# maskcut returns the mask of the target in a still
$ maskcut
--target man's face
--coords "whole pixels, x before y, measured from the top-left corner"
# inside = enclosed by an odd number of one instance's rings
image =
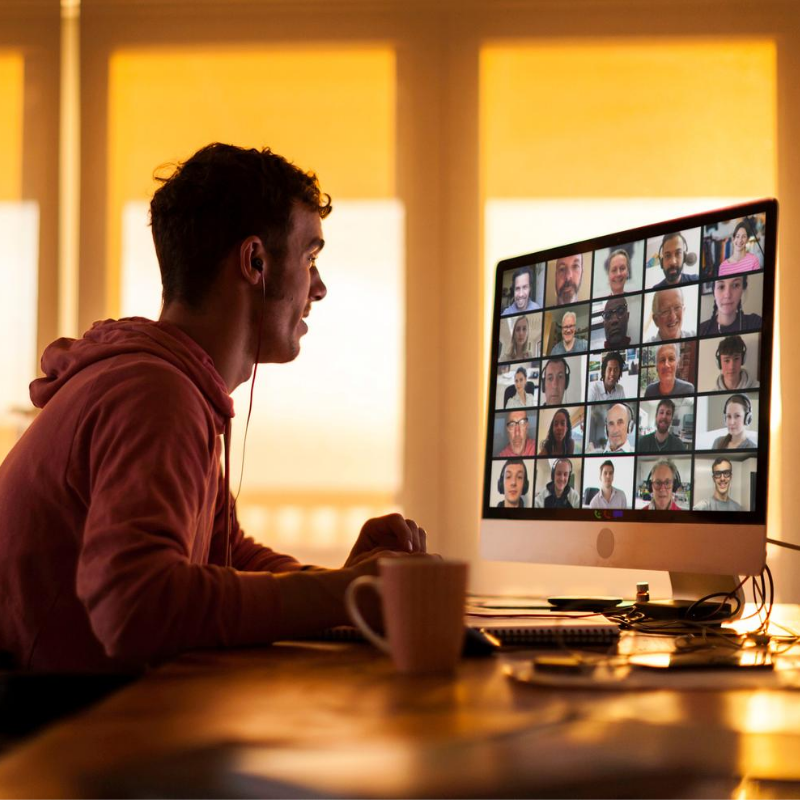
[[[719,314],[727,318],[733,318],[737,313],[741,302],[744,289],[743,278],[740,276],[715,281],[714,286],[714,296]]]
[[[569,480],[571,469],[568,462],[558,462],[554,470],[554,485],[556,495],[560,497],[564,492]]]
[[[504,495],[506,505],[518,506],[520,501],[521,496],[524,483],[524,467],[520,464],[511,464],[505,467],[504,474]]]
[[[658,406],[656,414],[656,426],[657,430],[662,436],[668,433],[673,420],[673,410],[668,404],[662,404]]]
[[[327,291],[316,266],[316,258],[323,246],[320,214],[296,202],[291,213],[291,230],[288,237],[285,260],[282,267],[267,260],[262,279],[266,281],[266,297],[264,304],[260,362],[282,363],[294,360],[300,352],[300,339],[309,329],[304,319],[310,312],[312,303],[324,298]]]
[[[672,471],[667,465],[661,465],[654,470],[651,476],[652,484],[652,494],[655,507],[659,510],[664,510],[669,508],[673,495],[673,476]]]
[[[562,339],[565,344],[570,345],[573,341],[575,337],[576,325],[576,319],[571,315],[566,315],[562,320],[562,324],[561,328],[562,332]]]
[[[611,293],[615,295],[622,294],[624,290],[626,282],[629,278],[628,259],[623,255],[617,254],[610,260],[608,274]]]
[[[620,375],[620,366],[616,359],[609,359],[606,365],[604,380],[605,388],[607,392],[612,391],[619,381]]]
[[[582,277],[582,255],[579,254],[558,259],[556,263],[556,269],[555,286],[558,304],[563,305],[574,301],[580,288]]]
[[[545,401],[546,405],[557,405],[562,403],[566,385],[566,371],[564,362],[551,362],[547,364],[543,374]]]
[[[741,378],[742,364],[742,353],[735,353],[728,355],[724,354],[720,356],[720,365],[723,381],[726,388],[730,389],[734,389],[738,387]]]
[[[676,375],[677,365],[677,360],[675,352],[675,348],[671,345],[667,345],[659,348],[657,352],[656,363],[657,372],[662,389],[670,390],[674,384]]]
[[[606,422],[609,450],[618,450],[624,445],[627,440],[629,420],[628,411],[626,407],[620,404],[616,404],[607,412]]]
[[[600,477],[602,486],[607,489],[611,488],[613,483],[614,475],[614,471],[613,467],[608,466],[604,466],[601,470]]]
[[[729,491],[732,475],[732,470],[731,463],[726,461],[722,461],[712,468],[712,475],[715,487],[715,492],[720,499],[727,499]]]
[[[676,339],[680,337],[684,307],[680,289],[665,289],[657,294],[658,299],[654,317],[655,322],[662,340]]]
[[[684,264],[685,254],[683,240],[681,236],[677,235],[666,240],[662,246],[661,255],[661,267],[667,283],[674,284],[679,282]]]
[[[509,444],[514,455],[522,455],[526,444],[527,439],[528,421],[526,412],[522,411],[511,411],[506,418],[506,426]]]
[[[516,277],[514,281],[514,302],[516,309],[522,311],[527,309],[530,297],[530,275],[526,272]]]
[[[627,336],[627,329],[629,318],[629,314],[627,303],[624,298],[612,298],[607,301],[603,312],[604,324],[604,328],[606,339],[610,345],[624,344]]]

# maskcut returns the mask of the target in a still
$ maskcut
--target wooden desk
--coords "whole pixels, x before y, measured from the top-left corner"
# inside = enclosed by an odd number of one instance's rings
[[[81,715],[57,724],[0,758],[0,796],[7,797],[301,797],[324,796],[373,797],[623,797],[796,797],[800,795],[800,692],[759,690],[683,692],[666,690],[643,692],[545,690],[509,681],[496,658],[463,661],[454,676],[403,677],[396,674],[388,660],[363,644],[288,643],[262,649],[190,653],[157,670]]]

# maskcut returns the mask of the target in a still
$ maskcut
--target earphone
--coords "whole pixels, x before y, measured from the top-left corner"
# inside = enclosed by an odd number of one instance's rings
[[[524,479],[522,491],[522,495],[527,495],[530,487],[527,468],[523,461],[521,459],[517,460],[509,460],[503,467],[499,476],[497,487],[500,494],[504,496],[504,482],[505,470],[509,465],[520,464],[523,466],[524,474]]]
[[[564,359],[559,357],[555,357],[557,358],[550,359],[542,372],[543,378],[550,363],[560,363],[564,365],[565,369],[565,391],[569,388],[570,378],[570,368],[568,362]]]
[[[734,394],[727,399],[724,405],[723,412],[723,418],[726,418],[728,404],[732,402],[742,405],[745,409],[745,417],[744,422],[745,426],[749,426],[752,421],[752,406],[748,396],[741,394]]]
[[[263,273],[264,263],[262,259],[258,257],[254,257],[251,261],[251,265],[257,272]]]
[[[721,370],[721,355],[734,355],[735,353],[728,354],[720,352],[723,344],[727,341],[740,345],[742,366],[745,364],[747,348],[746,344],[740,336],[731,336],[723,340],[718,346],[715,355],[718,368]]]
[[[635,428],[634,413],[630,405],[625,402],[618,402],[613,405],[621,405],[625,407],[628,412],[629,420],[627,428],[627,433],[629,434],[633,432]],[[608,420],[606,419],[605,425],[606,431],[606,435],[608,435]]]
[[[673,479],[673,484],[672,488],[673,492],[679,491],[682,487],[682,483],[680,475],[676,466],[670,462],[661,462],[658,464],[653,466],[645,482],[648,493],[652,494],[653,489],[652,482],[652,472],[659,466],[668,465],[672,471]]]
[[[683,243],[684,253],[684,264],[691,267],[697,262],[697,256],[695,253],[689,252],[688,243],[681,231],[664,235],[658,252],[658,256],[660,263],[663,259],[663,246],[665,242],[671,239],[679,237]]]

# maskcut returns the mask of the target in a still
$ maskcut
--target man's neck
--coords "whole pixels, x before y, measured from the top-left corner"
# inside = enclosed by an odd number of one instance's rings
[[[727,492],[725,495],[720,494],[717,490],[715,490],[714,495],[714,499],[720,502],[727,502],[728,498]]]
[[[655,438],[658,442],[662,443],[666,441],[669,435],[669,431],[664,432],[663,434],[657,429],[655,432]]]
[[[604,498],[608,501],[611,497],[613,492],[613,486],[604,487],[602,489],[602,494]]]
[[[616,387],[615,383],[610,385],[604,382],[604,386],[606,394],[610,394],[614,391]]]

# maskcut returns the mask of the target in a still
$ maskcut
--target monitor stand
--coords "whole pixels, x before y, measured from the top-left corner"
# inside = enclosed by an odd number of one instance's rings
[[[744,592],[741,586],[737,589],[741,579],[737,576],[690,573],[670,572],[673,599],[651,601],[635,604],[639,609],[653,618],[668,620],[676,620],[693,619],[697,621],[720,621],[737,619],[743,614],[745,599]],[[735,603],[726,600],[725,606],[720,606],[724,594],[732,593],[740,601],[736,613],[732,614]],[[721,595],[717,598],[711,598],[699,606],[694,604],[697,599],[716,593]],[[686,614],[692,608],[691,618]]]

